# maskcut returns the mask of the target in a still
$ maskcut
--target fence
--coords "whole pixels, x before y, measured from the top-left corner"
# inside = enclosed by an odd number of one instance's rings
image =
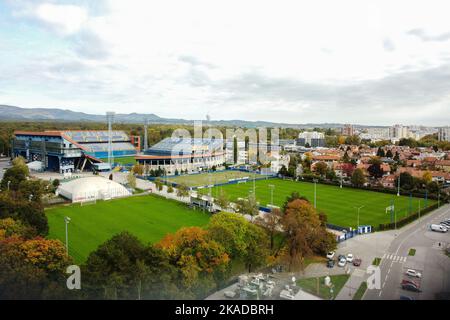
[[[378,230],[379,231],[389,230],[393,229],[400,228],[411,222],[415,220],[419,217],[419,212],[416,212],[406,217],[401,219],[396,222],[384,224],[380,224]],[[440,206],[436,203],[420,211],[420,216],[426,215],[439,207]]]

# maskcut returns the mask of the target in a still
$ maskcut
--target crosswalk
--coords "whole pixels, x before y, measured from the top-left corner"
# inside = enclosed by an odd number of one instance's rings
[[[384,254],[382,258],[382,259],[386,259],[391,260],[394,262],[397,262],[402,263],[406,262],[407,257],[395,255],[393,254]]]

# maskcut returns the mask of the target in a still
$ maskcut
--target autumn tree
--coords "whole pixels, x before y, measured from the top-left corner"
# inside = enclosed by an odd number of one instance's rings
[[[328,165],[324,162],[316,162],[314,166],[314,171],[322,177],[326,175],[328,169]]]
[[[329,235],[322,223],[320,218],[316,211],[309,202],[301,199],[295,199],[287,204],[282,221],[282,225],[286,236],[287,248],[287,255],[289,262],[289,270],[296,265],[303,266],[304,258],[312,254],[333,249],[336,245],[335,239]]]
[[[216,281],[222,278],[222,274],[224,273],[229,262],[229,257],[223,246],[211,238],[206,230],[196,227],[190,227],[186,228],[182,228],[175,233],[166,235],[156,246],[168,254],[170,263],[176,267],[181,288],[189,292],[195,297],[202,295],[216,287]]]
[[[177,196],[180,197],[188,197],[189,195],[189,187],[184,184],[179,184],[177,187]]]
[[[65,284],[65,269],[71,262],[66,253],[64,245],[58,240],[50,240],[41,238],[25,239],[19,237],[11,236],[0,240],[0,299],[28,299],[63,298],[69,294]]]
[[[127,182],[130,187],[134,189],[136,188],[136,185],[137,183],[135,175],[134,176],[133,172],[129,172],[127,175]]]
[[[358,168],[356,169],[355,169],[351,178],[351,183],[356,187],[363,187],[366,182],[366,180],[365,175],[363,170],[359,168]]]
[[[253,268],[264,264],[269,253],[269,240],[267,235],[261,227],[248,221],[243,216],[233,213],[222,212],[211,217],[210,221],[208,225],[208,230],[210,237],[222,245],[231,258],[240,260],[244,262],[250,273]]]

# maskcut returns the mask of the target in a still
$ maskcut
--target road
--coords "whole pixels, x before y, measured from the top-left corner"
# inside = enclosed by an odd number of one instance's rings
[[[10,158],[0,158],[0,182],[3,177],[4,173],[4,169],[8,168],[9,166],[10,168],[9,159]]]
[[[407,296],[417,300],[425,300],[436,299],[436,294],[450,293],[450,258],[444,254],[444,249],[450,242],[450,233],[439,233],[430,231],[428,227],[430,223],[438,223],[445,218],[450,218],[450,205],[445,205],[434,212],[405,227],[394,234],[394,239],[381,257],[382,259],[380,267],[381,273],[381,289],[367,290],[364,299],[373,300],[397,300],[402,296]],[[420,284],[422,292],[418,293],[403,290],[400,285],[401,281],[406,278],[404,274],[407,268],[414,269],[422,273],[422,279],[416,279]],[[414,249],[417,251],[413,257],[408,255],[410,249]]]

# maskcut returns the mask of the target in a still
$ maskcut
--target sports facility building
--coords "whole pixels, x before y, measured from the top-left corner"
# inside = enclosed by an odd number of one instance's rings
[[[41,132],[19,131],[15,131],[12,143],[13,156],[22,156],[29,162],[38,161],[42,162],[42,167],[47,170],[63,173],[73,172],[77,170],[108,170],[110,167],[107,160],[108,159],[109,133],[107,130],[91,131],[47,131]],[[129,137],[125,132],[114,130],[111,131],[112,153],[112,157],[135,156],[140,148],[140,137],[133,136]]]
[[[98,176],[89,177],[76,179],[61,184],[58,189],[59,194],[75,203],[78,202],[84,202],[100,200],[108,200],[116,198],[130,196],[131,192],[127,190],[124,186],[114,181]]]
[[[203,139],[181,138],[166,138],[144,151],[143,155],[136,156],[137,162],[146,166],[146,170],[165,170],[168,175],[176,174],[174,172],[188,171],[189,173],[198,172],[210,169],[214,166],[221,166],[225,163],[224,140],[220,139]]]

